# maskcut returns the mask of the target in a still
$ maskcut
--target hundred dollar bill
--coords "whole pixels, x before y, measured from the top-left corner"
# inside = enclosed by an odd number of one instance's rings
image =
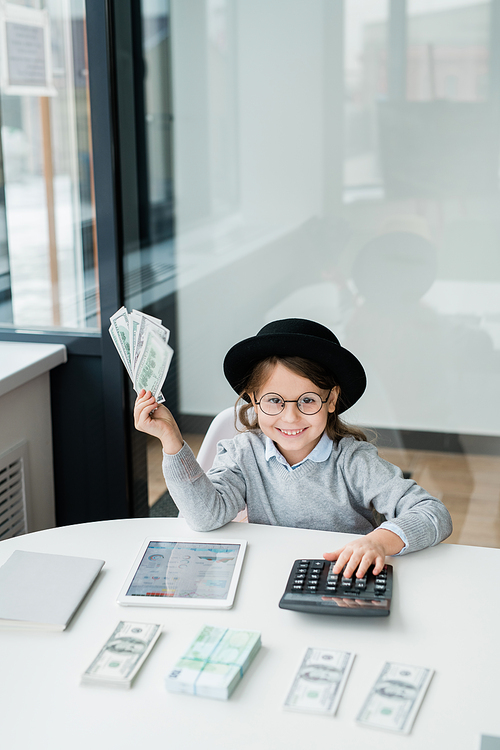
[[[148,330],[135,370],[134,383],[134,389],[138,394],[141,389],[150,390],[154,397],[159,396],[168,371],[173,354],[171,347],[162,340],[154,330]]]
[[[129,341],[131,356],[131,363],[134,363],[137,349],[136,346],[137,336],[137,332],[139,328],[141,320],[141,317],[133,311],[129,315]]]
[[[237,629],[225,629],[205,626],[186,653],[186,658],[207,658],[214,663],[235,664],[240,668],[247,667],[253,655],[256,644],[260,644],[260,632]]]
[[[117,350],[126,368],[130,378],[133,379],[133,374],[131,360],[130,342],[129,333],[129,320],[126,308],[122,306],[111,318],[109,332]]]
[[[129,334],[131,354],[131,362],[132,372],[135,378],[136,369],[138,361],[145,342],[146,336],[148,330],[154,330],[166,345],[169,339],[170,331],[161,324],[161,320],[133,309],[129,315]]]
[[[120,621],[114,631],[91,664],[82,675],[82,682],[91,683],[97,683],[128,688],[161,634],[161,624],[140,623]]]
[[[357,722],[369,727],[384,729],[406,734],[410,732],[415,718],[433,674],[431,669],[390,662],[386,662],[377,680],[373,686],[357,718]]]
[[[338,650],[308,648],[304,656],[285,701],[284,706],[288,710],[313,712],[331,715],[335,715],[351,669],[355,654]]]

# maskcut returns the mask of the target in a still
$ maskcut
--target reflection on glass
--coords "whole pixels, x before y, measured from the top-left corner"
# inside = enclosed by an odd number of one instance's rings
[[[170,57],[171,30],[168,0],[143,0],[133,11],[133,31],[135,48],[138,52],[137,65],[141,67],[141,85],[136,91],[135,112],[130,111],[130,119],[135,117],[136,137],[138,154],[137,169],[139,220],[135,235],[130,231],[131,240],[127,241],[124,251],[125,300],[128,307],[148,311],[161,319],[172,328],[174,323],[168,318],[165,300],[174,293],[175,262],[173,193],[172,124]]]
[[[97,262],[94,218],[85,31],[85,9],[83,0],[48,0],[41,2],[10,4],[0,20],[7,32],[7,48],[2,50],[1,135],[4,170],[4,183],[12,307],[10,316],[2,315],[2,322],[23,328],[64,328],[94,330],[99,327]],[[40,43],[37,52],[28,45],[30,34],[44,40],[46,46]],[[26,72],[36,69],[39,77],[30,81]]]
[[[434,433],[466,453],[476,446],[487,451],[500,436],[500,224],[498,209],[500,133],[500,92],[495,71],[499,44],[495,3],[446,0],[311,2],[272,0],[263,4],[225,1],[195,4],[172,0],[172,29],[175,161],[177,216],[179,355],[182,412],[212,416],[232,403],[233,395],[221,376],[220,364],[228,348],[272,319],[291,316],[309,317],[327,325],[360,357],[368,372],[368,391],[348,416],[362,425],[423,435],[431,447]],[[474,471],[494,456],[481,456],[481,462],[451,454],[430,470],[431,457],[406,453],[394,459],[439,497],[447,496],[442,473],[460,475],[460,492],[453,487],[457,540],[476,543],[471,524],[466,536],[460,536],[475,502],[489,503],[482,528],[486,534],[494,518],[500,543],[498,464],[491,471],[488,492]],[[222,217],[216,190],[222,172],[236,180],[233,202]],[[214,40],[224,40],[226,75],[221,65],[212,66]],[[232,122],[234,150],[219,150]],[[226,86],[229,68],[235,84]],[[221,114],[236,112],[231,120]]]

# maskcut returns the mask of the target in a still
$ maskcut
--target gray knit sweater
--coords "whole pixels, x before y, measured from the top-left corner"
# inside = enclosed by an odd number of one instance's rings
[[[245,432],[232,439],[220,441],[212,469],[205,475],[186,443],[176,455],[163,455],[163,471],[169,492],[188,523],[195,530],[208,531],[225,525],[247,506],[249,522],[283,526],[365,534],[377,527],[373,515],[373,508],[402,530],[408,542],[406,553],[437,544],[452,533],[451,517],[443,504],[410,479],[403,479],[401,469],[380,458],[374,445],[347,437],[334,444],[329,460],[317,463],[307,460],[291,471],[274,459],[265,461],[265,436],[260,432]]]

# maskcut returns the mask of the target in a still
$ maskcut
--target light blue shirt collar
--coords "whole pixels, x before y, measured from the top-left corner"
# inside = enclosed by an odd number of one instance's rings
[[[284,457],[280,452],[272,440],[267,436],[265,436],[265,455],[266,461],[270,461],[273,457],[291,471],[299,466],[308,460],[315,462],[322,462],[326,460],[330,457],[333,447],[333,442],[324,431],[318,443],[307,457],[295,465],[290,466]]]

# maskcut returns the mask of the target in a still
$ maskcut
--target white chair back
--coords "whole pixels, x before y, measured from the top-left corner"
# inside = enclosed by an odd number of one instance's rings
[[[211,423],[201,445],[196,459],[205,473],[211,468],[217,452],[217,444],[220,440],[235,437],[238,433],[234,420],[234,407],[229,407],[218,414]],[[234,520],[240,522],[247,522],[248,518],[246,508],[244,511],[240,511]],[[240,428],[242,426],[238,418],[237,423]]]

